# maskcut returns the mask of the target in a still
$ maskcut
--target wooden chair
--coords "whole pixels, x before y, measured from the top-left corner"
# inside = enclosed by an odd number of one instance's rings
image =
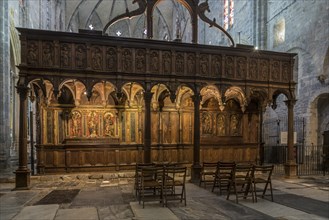
[[[164,196],[166,207],[168,203],[168,201],[176,200],[180,200],[181,203],[183,200],[186,207],[186,190],[185,186],[186,178],[186,172],[187,168],[185,167],[165,167],[164,172],[164,179],[163,186]]]
[[[206,189],[206,185],[209,184],[213,184],[214,179],[217,167],[217,162],[203,162],[202,169],[200,173],[200,180],[199,185],[200,187],[203,182]]]
[[[232,178],[234,168],[236,164],[234,163],[236,162],[220,162],[222,161],[218,162],[217,167],[215,174],[215,179],[214,177],[212,192],[214,192],[214,190],[217,186],[219,189],[219,194],[221,195],[223,190],[229,191],[228,190],[229,183]]]
[[[261,198],[262,197],[263,199],[266,194],[266,192],[269,185],[270,187],[270,193],[272,203],[273,201],[273,194],[271,178],[273,172],[274,166],[275,165],[267,165],[259,166],[255,165],[253,168],[253,174],[252,181],[254,189],[256,203],[257,201],[257,192],[262,192]],[[263,185],[263,189],[259,191],[257,191],[257,185],[258,187],[260,183],[261,184]]]
[[[142,167],[141,170],[141,176],[140,174],[141,182],[141,186],[139,194],[139,203],[143,201],[143,209],[144,207],[144,203],[148,201],[158,201],[163,203],[163,180],[158,178],[160,177],[158,176],[163,177],[163,173],[164,171],[162,167]]]
[[[234,167],[232,177],[229,182],[227,198],[228,201],[231,193],[233,191],[236,197],[236,203],[238,203],[238,198],[242,196],[245,200],[249,193],[250,190],[251,192],[252,201],[254,202],[254,194],[252,185],[253,169],[253,165],[251,164],[239,164]]]
[[[140,194],[139,191],[140,193],[141,187],[141,171],[143,167],[153,167],[154,165],[154,163],[137,163],[135,169],[135,177],[134,181],[135,180],[134,184],[135,194],[137,198]]]

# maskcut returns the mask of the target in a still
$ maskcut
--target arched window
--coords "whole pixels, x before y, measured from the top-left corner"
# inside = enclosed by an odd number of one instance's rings
[[[224,0],[224,29],[227,30],[232,28],[234,23],[234,0]]]

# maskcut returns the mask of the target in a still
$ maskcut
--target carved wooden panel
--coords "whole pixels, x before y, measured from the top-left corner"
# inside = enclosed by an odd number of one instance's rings
[[[280,62],[278,61],[273,61],[271,64],[271,80],[275,82],[277,82],[281,81],[280,76]]]
[[[104,56],[103,51],[103,47],[98,45],[95,45],[91,46],[91,66],[93,70],[103,70],[103,60]]]
[[[251,60],[250,58],[249,65],[249,73],[247,79],[252,80],[258,80],[259,76],[258,78],[258,60],[254,58],[252,58]]]
[[[178,52],[176,53],[175,68],[177,75],[184,75],[185,60],[184,59],[184,53],[180,52]]]
[[[83,44],[76,44],[75,47],[75,68],[78,69],[85,69],[87,66],[87,50],[85,45]]]
[[[126,48],[124,48],[122,52],[122,71],[125,72],[132,72],[133,68],[133,53],[132,49]]]
[[[222,73],[222,57],[218,55],[214,55],[211,57],[212,61],[212,70],[211,72],[213,77],[220,77]]]
[[[72,45],[69,43],[60,43],[60,64],[61,68],[72,68]]]
[[[240,79],[245,79],[245,77],[247,73],[247,58],[245,57],[237,57],[237,61],[236,74],[235,78]]]
[[[209,66],[210,68],[209,61],[209,55],[207,54],[200,54],[200,60],[199,65],[200,63],[199,71],[200,69],[200,75],[203,76],[211,75],[210,72]]]
[[[107,47],[106,50],[106,55],[105,57],[106,61],[106,65],[105,65],[107,70],[111,72],[116,72],[117,70],[118,63],[117,60],[117,49],[114,47]]]
[[[39,43],[38,41],[34,41],[30,40],[32,41],[28,41],[27,46],[27,64],[33,67],[37,67],[39,64]],[[23,54],[22,56],[24,56]]]
[[[224,71],[223,76],[229,78],[234,78],[234,57],[230,56],[229,56],[225,57]]]
[[[187,58],[187,75],[194,75],[195,73],[196,65],[196,61],[195,54],[193,53],[188,53]]]
[[[47,67],[52,67],[54,64],[54,43],[50,41],[43,41],[42,44],[42,66]]]
[[[160,72],[160,64],[159,51],[153,50],[151,50],[150,55],[150,71],[154,73],[156,73]]]
[[[144,73],[146,69],[146,50],[144,49],[136,49],[135,62],[135,72],[140,73]]]
[[[259,78],[257,78],[261,81],[266,81],[270,79],[268,78],[270,74],[269,73],[269,61],[265,59],[261,59],[260,61],[259,74]]]
[[[171,52],[167,51],[163,51],[162,54],[162,59],[163,73],[166,74],[170,74],[172,70],[172,61]]]

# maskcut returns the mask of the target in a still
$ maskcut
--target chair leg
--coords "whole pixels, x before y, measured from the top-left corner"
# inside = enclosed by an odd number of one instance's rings
[[[270,185],[271,197],[272,203],[274,201],[273,196],[272,183],[270,181]]]
[[[256,183],[253,183],[253,188],[255,189],[253,189],[255,196],[255,200],[257,203],[257,199],[256,188]]]

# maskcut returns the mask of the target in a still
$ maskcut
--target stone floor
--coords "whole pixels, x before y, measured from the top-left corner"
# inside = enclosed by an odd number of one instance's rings
[[[132,173],[99,173],[95,174],[82,174],[39,176],[32,176],[32,189],[25,191],[13,191],[14,185],[10,178],[0,183],[0,220],[10,219],[21,220],[72,220],[77,219],[81,220],[140,219],[146,220],[157,219],[167,220],[172,219],[278,219],[329,219],[329,176],[312,177],[295,179],[284,179],[276,176],[272,181],[274,189],[274,202],[259,198],[257,203],[253,203],[251,199],[239,200],[239,204],[235,203],[234,195],[227,201],[225,195],[219,196],[216,192],[212,193],[209,187],[205,188],[191,183],[187,183],[187,206],[179,202],[170,202],[166,208],[157,202],[145,203],[145,209],[137,202],[134,194]]]

